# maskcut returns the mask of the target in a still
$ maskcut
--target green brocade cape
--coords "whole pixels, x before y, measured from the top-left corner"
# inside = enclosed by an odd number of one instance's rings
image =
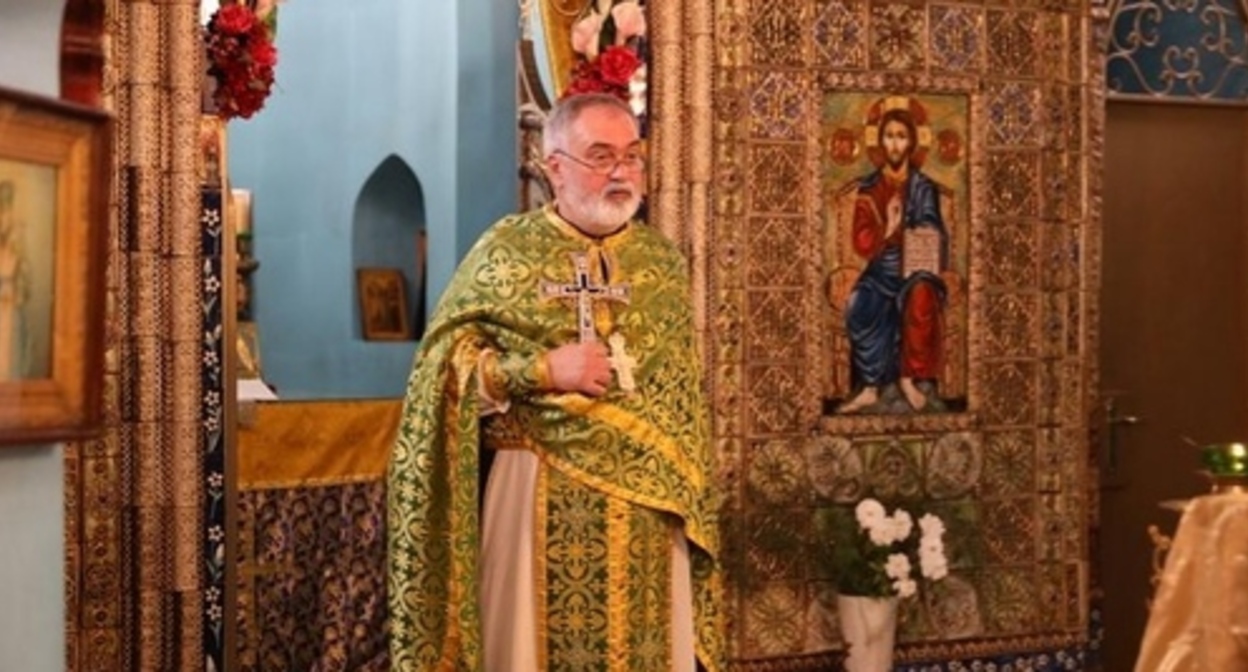
[[[430,323],[408,383],[403,415],[388,474],[390,650],[392,670],[481,670],[482,648],[478,602],[479,494],[479,447],[529,450],[540,458],[535,556],[541,664],[551,670],[578,667],[592,657],[587,669],[664,670],[670,649],[669,584],[670,527],[682,521],[692,557],[696,653],[709,672],[723,670],[722,579],[718,561],[718,496],[714,481],[686,261],[668,240],[648,226],[633,223],[603,241],[583,235],[548,208],[502,219],[485,234],[459,266]],[[586,253],[592,284],[629,285],[629,302],[595,300],[593,320],[599,338],[621,331],[635,363],[636,390],[625,394],[615,382],[601,398],[538,391],[540,353],[578,339],[576,299],[542,296],[542,283],[574,283],[573,253]],[[478,369],[484,348],[498,352],[511,408],[481,422]]]

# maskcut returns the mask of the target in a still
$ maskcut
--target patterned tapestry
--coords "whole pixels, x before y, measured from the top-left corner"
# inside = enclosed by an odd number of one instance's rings
[[[230,556],[236,569],[235,599],[230,615],[237,636],[228,654],[229,669],[244,672],[299,670],[381,672],[388,669],[386,586],[385,471],[399,418],[400,400],[288,401],[253,405],[239,425],[235,456],[237,496]]]
[[[707,198],[711,212],[698,217],[698,185],[689,186],[686,204],[658,214],[684,212],[695,257],[704,252],[706,330],[714,398],[715,435],[730,496],[727,534],[734,653],[739,669],[834,669],[841,646],[830,566],[835,528],[865,496],[914,504],[943,518],[950,575],[900,606],[898,662],[910,669],[954,669],[977,662],[1048,670],[1083,668],[1092,624],[1088,606],[1090,493],[1087,400],[1094,371],[1095,276],[1099,212],[1095,194],[1101,136],[1102,67],[1095,36],[1102,10],[1084,3],[867,2],[856,0],[684,0],[683,47],[696,56],[703,26],[712,28]],[[923,186],[895,206],[882,184],[897,170]],[[688,114],[680,150],[698,147],[697,114]],[[665,34],[662,11],[654,28],[661,88]],[[700,101],[696,77],[681,80],[683,101]],[[673,129],[659,97],[658,145]],[[696,180],[696,159],[685,174]]]
[[[380,477],[367,481],[317,486],[245,489],[239,493],[237,562],[239,567],[238,646],[232,653],[238,671],[301,670],[381,672],[389,668],[386,640],[385,541],[385,482]]]

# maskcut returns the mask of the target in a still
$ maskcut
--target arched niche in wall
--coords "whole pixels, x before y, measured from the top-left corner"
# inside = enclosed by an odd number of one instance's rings
[[[427,229],[423,192],[419,179],[407,163],[392,153],[380,162],[363,185],[355,202],[352,224],[352,266],[357,272],[361,269],[399,269],[403,275],[408,331],[412,338],[419,338],[423,332],[425,313]],[[363,338],[363,320],[356,320]],[[356,312],[361,309],[357,301]]]

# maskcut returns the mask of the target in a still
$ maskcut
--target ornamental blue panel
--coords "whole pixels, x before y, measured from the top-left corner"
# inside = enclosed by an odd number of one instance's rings
[[[1244,9],[1233,0],[1122,0],[1117,6],[1111,21],[1111,32],[1107,56],[1107,86],[1112,95],[1119,94],[1167,99],[1230,102],[1248,102],[1248,43],[1246,39]]]

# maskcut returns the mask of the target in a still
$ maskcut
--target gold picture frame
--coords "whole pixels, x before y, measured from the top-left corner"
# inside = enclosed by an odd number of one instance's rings
[[[24,445],[87,437],[99,428],[103,361],[107,210],[110,177],[111,117],[103,111],[0,87],[0,445]]]
[[[402,271],[396,268],[358,268],[357,273],[357,287],[363,338],[369,341],[390,341],[409,340],[413,338],[408,312],[406,284]]]

